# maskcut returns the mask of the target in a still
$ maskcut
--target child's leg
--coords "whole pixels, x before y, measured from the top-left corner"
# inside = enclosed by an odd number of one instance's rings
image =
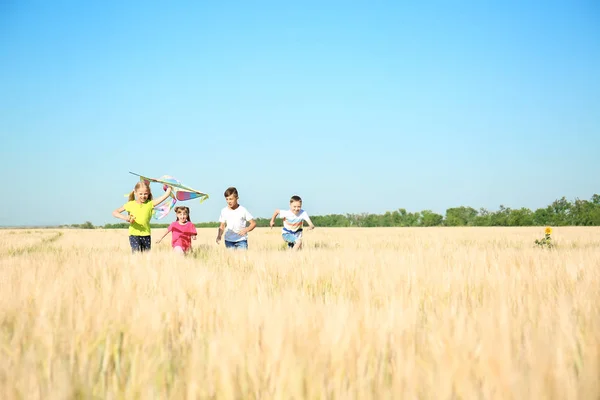
[[[287,233],[283,233],[282,236],[283,240],[285,241],[288,248],[289,249],[293,249],[295,245],[297,237],[293,234]]]
[[[229,249],[237,250],[239,249],[243,250],[247,250],[248,249],[248,245],[247,240],[242,240],[237,242],[233,242],[225,241],[225,247]]]
[[[151,236],[139,236],[140,244],[140,250],[143,252],[152,250],[151,249]]]
[[[248,244],[247,240],[243,240],[236,242],[235,249],[243,250],[247,250],[248,248]]]
[[[175,246],[173,249],[175,253],[182,255],[186,254],[185,253],[185,252],[182,247],[178,246]]]
[[[294,244],[293,250],[300,250],[302,247],[302,239],[300,238],[298,238]]]
[[[140,252],[141,250],[141,244],[140,246],[139,236],[130,235],[129,238],[129,242],[131,247],[132,253]]]

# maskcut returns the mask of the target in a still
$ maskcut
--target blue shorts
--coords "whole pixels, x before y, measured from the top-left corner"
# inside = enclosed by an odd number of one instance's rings
[[[130,235],[129,240],[132,251],[132,253],[150,251],[151,249],[151,236],[140,236]]]
[[[241,249],[245,250],[248,249],[248,244],[247,240],[240,240],[242,241],[233,242],[229,241],[225,241],[225,244],[226,248],[231,249],[231,248],[236,249]]]
[[[294,233],[286,232],[282,233],[282,237],[283,239],[287,244],[290,248],[294,247],[295,243],[300,239],[302,230],[300,230]]]

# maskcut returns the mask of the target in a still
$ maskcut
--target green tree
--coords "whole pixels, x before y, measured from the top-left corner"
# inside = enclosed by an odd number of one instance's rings
[[[595,204],[592,197],[592,201],[581,200],[577,199],[575,201],[572,205],[570,211],[570,218],[571,222],[575,225],[582,226],[591,226],[600,225],[600,204]]]
[[[425,210],[421,211],[420,221],[420,225],[426,227],[438,226],[442,224],[443,220],[443,216],[439,214],[435,213],[430,210]]]
[[[547,209],[545,208],[541,209],[541,208],[536,210],[533,214],[533,219],[534,225],[539,226],[541,226],[548,225],[549,217],[549,213]]]
[[[462,207],[450,208],[446,210],[446,216],[445,225],[450,226],[468,226],[473,225],[475,221],[475,217],[477,216],[477,211],[471,207],[467,207],[461,206]]]
[[[548,215],[549,220],[546,222],[550,225],[557,226],[561,226],[572,225],[570,215],[572,204],[563,197],[561,199],[555,200],[552,204],[547,207]]]
[[[509,216],[511,213],[511,209],[509,208],[503,206],[505,205],[500,205],[500,206],[499,210],[495,212],[490,215],[490,222],[491,226],[509,226]]]
[[[530,226],[534,225],[534,216],[532,211],[527,208],[522,208],[517,210],[510,210],[507,218],[508,226]]]
[[[491,224],[491,212],[484,208],[480,208],[478,214],[474,219],[473,225],[476,226],[490,226]]]
[[[408,210],[401,208],[396,211],[394,211],[393,216],[394,222],[394,226],[409,227],[414,226],[418,226],[420,218],[420,213],[411,213],[406,211]]]
[[[373,214],[367,213],[342,215],[338,214],[315,216],[310,217],[317,227],[365,227],[396,226],[401,227],[446,225],[451,226],[516,226],[545,225],[556,226],[573,225],[600,226],[600,195],[594,194],[589,201],[577,199],[572,203],[564,197],[555,201],[549,206],[532,211],[526,208],[511,209],[501,205],[498,211],[493,212],[481,207],[478,211],[470,207],[461,206],[447,209],[444,217],[429,210],[412,213],[403,208],[381,214]],[[127,223],[104,224],[104,229],[121,229],[130,227]],[[257,218],[257,225],[261,227],[268,227],[270,218]],[[194,223],[198,227],[218,227],[218,222]],[[80,225],[69,225],[73,228],[79,228],[90,229],[94,228],[90,221]],[[152,227],[163,228],[169,224],[151,224]],[[281,227],[282,219],[276,219],[276,225]]]

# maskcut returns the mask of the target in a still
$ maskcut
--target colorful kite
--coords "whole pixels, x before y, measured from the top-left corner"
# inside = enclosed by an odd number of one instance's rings
[[[163,184],[163,190],[167,191],[167,187],[171,187],[172,191],[171,190],[170,198],[161,204],[154,207],[153,215],[155,219],[161,219],[167,215],[178,201],[185,201],[199,198],[201,203],[205,201],[209,196],[204,193],[188,187],[184,185],[179,181],[171,176],[165,175],[160,178],[150,178],[131,172],[130,173],[134,175],[139,176],[141,181],[145,181],[148,185],[152,182]]]

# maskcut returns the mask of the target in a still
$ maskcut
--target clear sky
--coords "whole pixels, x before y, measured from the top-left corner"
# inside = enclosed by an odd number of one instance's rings
[[[215,221],[224,205],[223,192],[230,185],[238,187],[241,202],[257,217],[269,217],[275,208],[287,207],[291,194],[303,196],[305,209],[311,214],[382,212],[405,208],[410,211],[429,209],[443,214],[449,206],[542,208],[560,197],[588,199],[600,190],[600,7],[596,0],[465,2],[340,1],[86,2],[0,0],[0,169],[4,178],[0,225],[62,224],[119,222],[110,215],[138,180],[129,171],[156,177],[167,174],[212,196],[204,203],[189,201],[193,221]]]

